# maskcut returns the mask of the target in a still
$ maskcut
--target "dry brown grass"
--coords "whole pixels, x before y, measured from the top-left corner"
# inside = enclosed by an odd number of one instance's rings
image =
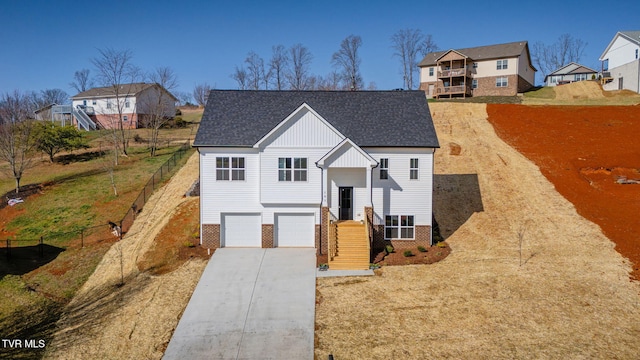
[[[551,88],[555,95],[553,98],[535,96],[535,94],[525,94],[522,104],[527,105],[629,105],[640,104],[640,94],[628,90],[618,91],[604,91],[598,81],[580,81]],[[547,92],[550,90],[546,88],[543,91]]]
[[[365,282],[349,283],[348,279],[318,278],[318,289],[321,299],[316,309],[317,358],[322,359],[333,353],[338,359],[412,359],[445,358],[504,359],[524,358],[575,359],[608,358],[635,359],[640,350],[640,285],[629,281],[629,263],[613,249],[613,243],[606,238],[597,226],[578,215],[572,205],[559,195],[534,164],[499,139],[486,119],[485,105],[479,104],[431,103],[431,107],[442,148],[436,152],[436,174],[476,174],[481,196],[481,207],[470,213],[467,203],[476,191],[463,180],[457,188],[436,189],[434,203],[437,219],[453,251],[444,261],[434,264],[383,268],[381,276],[367,278]],[[459,155],[450,154],[449,143],[461,146]]]

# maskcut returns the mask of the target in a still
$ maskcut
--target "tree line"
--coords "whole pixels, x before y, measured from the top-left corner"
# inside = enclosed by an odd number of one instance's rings
[[[281,44],[272,46],[270,57],[266,60],[254,51],[250,51],[242,64],[236,66],[230,77],[235,80],[239,90],[362,90],[367,89],[372,90],[376,88],[375,82],[369,82],[366,86],[360,70],[362,61],[361,52],[363,41],[359,35],[351,34],[342,40],[337,49],[331,56],[330,60],[333,70],[325,75],[312,74],[310,69],[314,57],[308,47],[300,43],[295,44],[287,48]],[[400,63],[400,71],[403,81],[403,88],[410,90],[416,87],[419,70],[417,66],[422,57],[438,48],[431,35],[425,35],[418,29],[401,29],[390,37],[392,56],[397,57]]]

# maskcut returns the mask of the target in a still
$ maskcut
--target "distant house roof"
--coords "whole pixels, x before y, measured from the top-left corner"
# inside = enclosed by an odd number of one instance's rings
[[[459,49],[454,49],[429,53],[423,59],[418,65],[419,67],[434,66],[436,65],[439,58],[446,53],[453,50],[473,60],[477,61],[520,56],[526,48],[526,50],[530,65],[531,61],[527,41],[516,42],[476,47]]]
[[[599,59],[601,61],[603,61],[607,53],[619,35],[634,43],[638,45],[640,45],[640,31],[620,31],[616,33],[616,34],[612,39],[601,55]]]
[[[598,72],[598,71],[592,69],[577,63],[573,62],[561,67],[556,70],[545,76],[545,83],[548,76],[559,75],[585,74],[594,74]]]
[[[162,88],[165,91],[175,100],[177,100],[174,95],[169,92],[156,83],[130,83],[126,84],[121,84],[119,96],[134,96],[145,90],[155,86]],[[80,93],[72,97],[72,99],[95,98],[99,98],[112,97],[116,96],[114,87],[110,86],[105,87],[99,87],[90,89]]]
[[[337,130],[359,146],[402,147],[439,147],[437,138],[424,91],[255,91],[211,90],[193,146],[230,146],[249,147],[255,144],[303,104],[307,104]]]

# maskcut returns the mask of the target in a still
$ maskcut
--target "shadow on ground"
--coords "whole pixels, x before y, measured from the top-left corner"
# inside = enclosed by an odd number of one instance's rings
[[[436,174],[434,177],[434,198],[433,211],[438,224],[441,236],[445,240],[465,223],[474,213],[484,211],[481,193],[477,174]]]
[[[5,247],[0,248],[0,279],[7,275],[23,275],[32,271],[52,261],[61,253],[66,249],[46,244],[38,245],[15,247],[9,248]]]

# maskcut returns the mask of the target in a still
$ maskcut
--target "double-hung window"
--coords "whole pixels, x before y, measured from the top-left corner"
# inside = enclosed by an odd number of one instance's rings
[[[506,60],[497,60],[497,64],[496,69],[499,70],[503,70],[508,69],[508,60],[504,59]]]
[[[415,231],[414,220],[414,215],[385,215],[385,239],[413,239]]]
[[[410,179],[413,180],[417,180],[419,177],[419,159],[417,158],[411,158],[410,161]]]
[[[434,69],[435,68],[431,67],[429,69],[429,76],[434,76]]]
[[[496,87],[508,87],[508,78],[506,77],[500,77],[496,78]]]
[[[245,157],[216,157],[216,180],[245,180]]]
[[[278,181],[307,181],[307,170],[308,172],[307,158],[278,158]]]
[[[388,179],[389,165],[389,159],[387,158],[381,158],[380,161],[380,179],[384,179],[382,180]]]
[[[472,89],[477,89],[478,87],[478,81],[477,79],[473,79],[472,82]]]

